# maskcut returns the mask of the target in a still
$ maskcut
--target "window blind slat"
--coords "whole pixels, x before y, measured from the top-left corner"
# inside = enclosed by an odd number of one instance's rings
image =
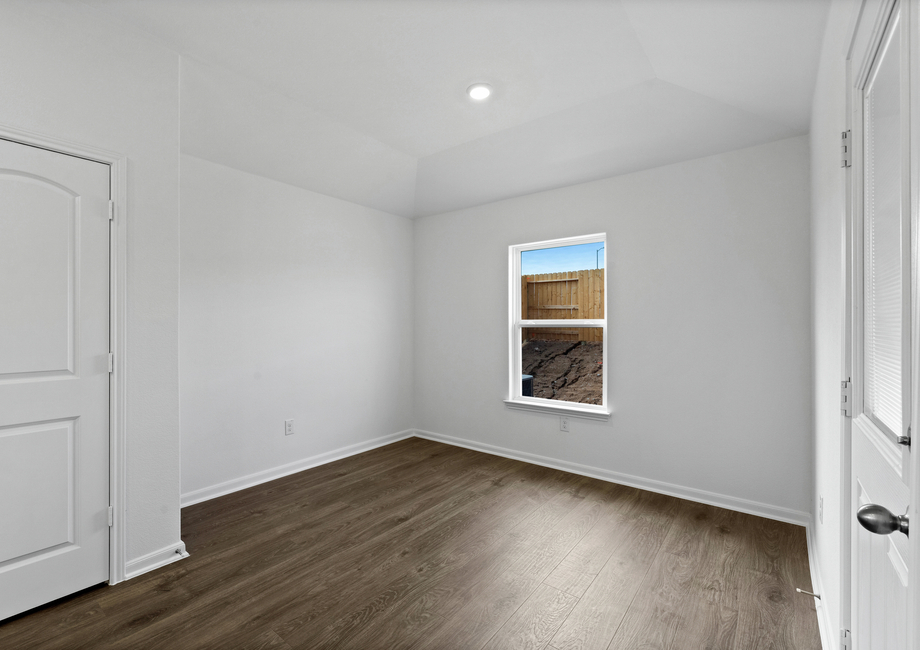
[[[896,47],[889,47],[883,52],[874,76],[866,92],[865,110],[866,126],[864,232],[864,409],[894,434],[900,434],[903,420],[902,390],[902,271],[900,198],[901,194],[899,64]],[[894,33],[889,43],[898,44],[899,34]]]

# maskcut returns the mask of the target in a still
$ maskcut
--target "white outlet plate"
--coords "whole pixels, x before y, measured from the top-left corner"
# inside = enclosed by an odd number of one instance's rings
[[[569,432],[569,424],[570,424],[568,416],[560,416],[560,431]]]
[[[285,435],[292,435],[294,432],[294,419],[289,419],[284,421],[285,429]]]

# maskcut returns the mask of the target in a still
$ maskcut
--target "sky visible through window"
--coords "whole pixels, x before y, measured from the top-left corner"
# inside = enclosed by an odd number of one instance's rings
[[[603,242],[592,243],[526,251],[521,252],[521,275],[532,275],[570,271],[576,271],[600,268],[605,268],[605,251]]]

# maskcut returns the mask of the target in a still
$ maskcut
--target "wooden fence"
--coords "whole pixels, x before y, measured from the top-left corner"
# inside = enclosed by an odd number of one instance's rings
[[[529,320],[560,319],[585,319],[604,318],[604,269],[587,270],[522,276],[522,317]],[[523,339],[590,341],[602,341],[602,332],[600,328],[579,328],[570,329],[556,328],[523,328]]]

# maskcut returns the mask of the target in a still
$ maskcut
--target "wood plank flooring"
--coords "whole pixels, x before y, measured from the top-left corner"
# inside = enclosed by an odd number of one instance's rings
[[[0,648],[56,650],[100,649],[185,650],[200,648],[240,649],[465,650],[796,649],[820,649],[814,600],[795,592],[795,586],[811,591],[804,528],[414,438],[183,509],[182,536],[192,557],[116,586],[98,586],[0,624]]]

